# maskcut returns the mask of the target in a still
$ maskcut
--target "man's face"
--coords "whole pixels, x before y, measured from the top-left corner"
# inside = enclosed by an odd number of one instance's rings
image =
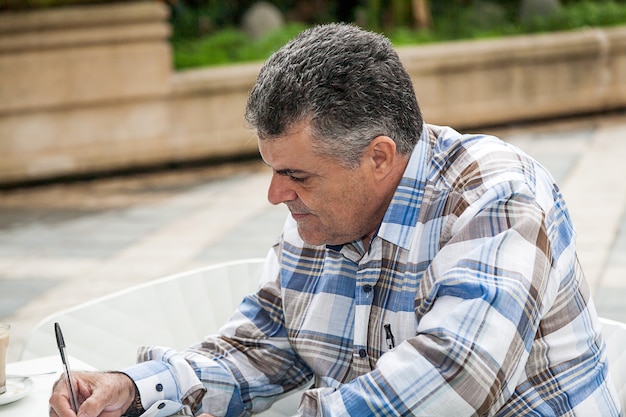
[[[274,171],[268,192],[268,201],[274,205],[284,203],[289,209],[298,226],[299,233],[305,242],[315,245],[328,244],[341,244],[371,236],[377,228],[385,210],[374,187],[375,181],[370,164],[361,164],[357,169],[346,169],[336,159],[316,153],[312,144],[313,139],[305,124],[298,124],[282,137],[259,141],[259,150],[264,161]]]

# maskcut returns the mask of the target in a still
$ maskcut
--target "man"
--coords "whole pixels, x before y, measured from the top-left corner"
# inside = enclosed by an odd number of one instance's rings
[[[608,375],[605,348],[589,291],[576,257],[574,230],[560,192],[548,172],[523,152],[493,137],[460,135],[452,129],[423,124],[411,82],[387,38],[348,25],[332,24],[306,30],[267,60],[249,97],[245,118],[258,134],[260,154],[273,173],[267,197],[272,204],[286,203],[290,211],[282,235],[268,255],[259,291],[247,297],[219,335],[212,336],[182,352],[160,347],[141,348],[140,363],[120,373],[77,373],[81,417],[135,415],[166,416],[184,406],[199,414],[238,416],[263,410],[280,394],[314,383],[303,395],[298,412],[305,416],[415,415],[420,416],[621,416],[619,403]],[[51,397],[51,416],[72,417],[65,383],[59,382]]]

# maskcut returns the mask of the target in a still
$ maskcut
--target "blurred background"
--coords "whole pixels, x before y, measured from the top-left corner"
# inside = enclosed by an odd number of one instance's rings
[[[173,28],[171,40],[174,47],[174,64],[176,69],[247,61],[262,60],[305,27],[310,25],[336,21],[353,22],[368,29],[385,33],[398,45],[437,42],[463,39],[490,38],[509,35],[618,25],[626,23],[626,3],[622,0],[449,0],[445,1],[415,0],[281,0],[268,1],[247,0],[162,0],[170,10],[169,21]],[[88,4],[125,3],[103,0],[0,0],[0,11],[41,10]]]
[[[268,204],[265,194],[270,174],[259,160],[255,139],[242,122],[246,96],[264,59],[307,26],[334,21],[352,22],[390,37],[413,80],[426,122],[450,125],[458,129],[494,133],[524,149],[547,166],[562,187],[577,227],[581,260],[601,315],[626,322],[626,183],[626,165],[621,162],[626,149],[626,0],[360,0],[338,1],[169,0],[165,1],[41,0],[0,0],[0,320],[13,324],[10,359],[18,359],[21,345],[35,324],[47,314],[126,287],[180,271],[237,258],[262,257],[279,233],[286,211]]]

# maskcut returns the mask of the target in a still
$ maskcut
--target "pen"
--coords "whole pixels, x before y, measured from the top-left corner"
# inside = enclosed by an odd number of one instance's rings
[[[391,349],[395,348],[395,339],[391,331],[391,327],[390,324],[385,324],[384,327],[385,332],[386,336],[386,340],[388,344],[389,349]]]
[[[65,344],[64,340],[59,323],[55,322],[55,329],[56,339],[64,369],[65,376],[69,387],[70,393],[71,406],[75,413],[78,413],[78,404],[77,399],[69,366],[65,351]]]

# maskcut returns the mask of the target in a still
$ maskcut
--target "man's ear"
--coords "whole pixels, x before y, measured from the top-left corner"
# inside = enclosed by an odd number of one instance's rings
[[[368,147],[368,153],[373,163],[373,167],[375,171],[375,175],[383,178],[393,171],[395,161],[397,157],[396,152],[396,144],[389,136],[376,136],[370,143]]]

